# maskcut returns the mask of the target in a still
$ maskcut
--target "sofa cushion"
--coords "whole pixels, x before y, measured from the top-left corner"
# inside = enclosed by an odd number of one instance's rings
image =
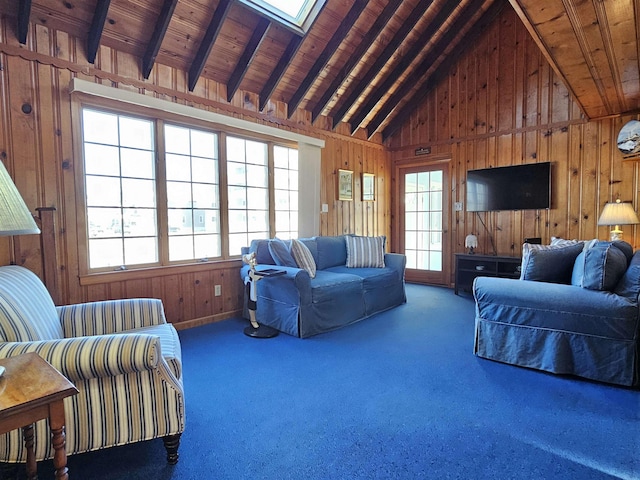
[[[523,255],[521,267],[521,279],[545,282],[571,284],[572,274],[576,258],[583,249],[583,242],[578,243],[565,246],[538,245],[534,245],[526,243],[523,246]]]
[[[345,236],[345,241],[347,253],[346,266],[350,268],[382,268],[385,266],[384,261],[384,247],[385,237],[380,236],[376,237]]]
[[[580,287],[593,290],[599,290],[612,291],[616,286],[627,269],[627,257],[623,251],[611,242],[597,242],[582,251],[576,259],[573,270],[571,284]]]
[[[311,278],[315,278],[317,269],[315,261],[308,247],[302,242],[296,239],[292,239],[291,246],[291,252],[296,263],[299,268],[306,270]]]
[[[316,237],[317,253],[317,269],[322,270],[335,266],[346,264],[346,246],[344,236],[340,235],[341,236],[320,236]]]
[[[278,238],[274,238],[268,242],[268,248],[272,258],[274,259],[276,265],[280,266],[293,267],[297,267],[296,262],[291,254],[290,249],[290,242],[286,242]]]

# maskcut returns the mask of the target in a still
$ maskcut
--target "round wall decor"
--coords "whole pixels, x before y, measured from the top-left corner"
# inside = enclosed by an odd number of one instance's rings
[[[625,157],[630,156],[640,156],[640,121],[636,120],[632,120],[625,124],[620,131],[617,142],[619,149]]]

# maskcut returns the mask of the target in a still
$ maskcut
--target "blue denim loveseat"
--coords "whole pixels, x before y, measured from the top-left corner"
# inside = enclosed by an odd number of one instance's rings
[[[257,283],[257,305],[256,318],[258,323],[270,326],[290,335],[303,338],[332,330],[358,321],[406,302],[404,272],[406,260],[404,254],[384,253],[384,268],[350,268],[346,266],[347,250],[344,236],[320,236],[299,240],[307,246],[313,257],[317,268],[315,278],[311,277],[305,269],[277,265],[277,269],[286,271],[284,275],[263,279]],[[255,251],[258,271],[266,265],[273,267],[276,263],[269,250],[269,240],[253,240],[251,246],[243,248],[243,254]],[[246,277],[249,266],[244,264],[240,272],[242,279]]]
[[[484,358],[559,374],[568,374],[609,383],[627,386],[638,385],[640,310],[639,304],[640,284],[640,251],[633,254],[630,244],[624,245],[624,256],[617,252],[611,242],[595,242],[593,250],[582,250],[581,244],[562,260],[557,252],[547,252],[548,258],[539,257],[539,269],[531,274],[543,276],[535,280],[476,277],[473,289],[476,305],[474,354]],[[558,269],[564,262],[565,273],[559,273]],[[554,278],[545,277],[551,270]],[[523,277],[526,259],[523,257]]]

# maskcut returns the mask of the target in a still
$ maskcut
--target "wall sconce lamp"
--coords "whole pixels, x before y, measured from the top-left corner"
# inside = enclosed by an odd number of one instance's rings
[[[0,236],[7,236],[33,234],[39,234],[40,230],[4,165],[0,160]]]
[[[465,239],[465,247],[469,249],[468,253],[471,254],[475,254],[474,249],[477,248],[478,244],[478,240],[477,236],[471,233],[471,234],[467,235]]]
[[[614,202],[609,202],[605,205],[598,221],[598,225],[614,226],[610,233],[610,239],[611,241],[623,239],[623,233],[619,225],[626,225],[639,224],[640,222],[636,213],[630,203],[621,202],[619,198]]]

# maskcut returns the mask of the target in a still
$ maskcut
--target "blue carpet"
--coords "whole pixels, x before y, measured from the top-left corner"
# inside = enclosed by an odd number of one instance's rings
[[[266,341],[243,336],[244,321],[233,319],[180,332],[183,350],[187,427],[182,439],[179,464],[167,467],[162,442],[158,440],[69,457],[71,479],[466,479],[640,479],[640,392],[567,377],[561,377],[480,359],[473,355],[474,304],[470,296],[455,296],[449,288],[407,285],[408,304],[336,331],[303,340],[282,334]],[[50,461],[39,464],[40,478],[52,478]]]

